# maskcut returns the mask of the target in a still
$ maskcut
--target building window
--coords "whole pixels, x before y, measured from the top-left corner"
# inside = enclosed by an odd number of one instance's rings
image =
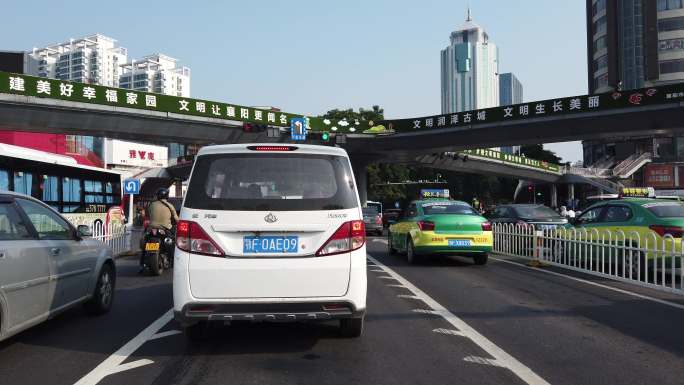
[[[681,9],[683,6],[683,1],[681,0],[658,0],[657,7],[658,11],[664,11],[668,10]]]
[[[667,61],[660,62],[660,74],[666,74],[673,73],[684,72],[684,59],[675,60]]]
[[[593,23],[593,34],[598,35],[606,33],[607,29],[607,17],[605,16],[600,17],[597,21]]]
[[[661,40],[659,43],[659,47],[660,51],[676,51],[684,49],[684,38],[675,38],[677,39],[673,39]]]
[[[594,70],[595,72],[607,67],[608,61],[608,57],[607,55],[603,55],[594,61]]]
[[[607,47],[607,40],[606,36],[603,36],[594,41],[594,52],[596,52]]]
[[[599,0],[595,1],[592,7],[593,12],[593,16],[595,16],[606,9],[606,0]]]
[[[658,28],[659,32],[674,31],[684,29],[684,17],[677,17],[673,18],[663,19],[658,22]]]
[[[597,89],[608,85],[608,75],[607,73],[599,76],[594,79],[594,88]]]

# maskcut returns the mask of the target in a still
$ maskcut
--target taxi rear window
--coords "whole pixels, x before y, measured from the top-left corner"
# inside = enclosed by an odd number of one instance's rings
[[[652,203],[643,204],[642,206],[657,217],[684,217],[684,204],[676,202],[656,202]]]

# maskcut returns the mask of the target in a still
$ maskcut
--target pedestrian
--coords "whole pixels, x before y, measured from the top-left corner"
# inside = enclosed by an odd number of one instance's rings
[[[561,206],[560,211],[560,215],[565,218],[568,216],[568,212],[566,206]]]

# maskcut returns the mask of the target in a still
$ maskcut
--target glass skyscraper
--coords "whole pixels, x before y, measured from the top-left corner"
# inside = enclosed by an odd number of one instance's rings
[[[489,41],[489,37],[483,28],[473,21],[469,10],[465,24],[450,34],[450,45],[441,51],[441,110],[444,114],[499,106],[498,47]]]

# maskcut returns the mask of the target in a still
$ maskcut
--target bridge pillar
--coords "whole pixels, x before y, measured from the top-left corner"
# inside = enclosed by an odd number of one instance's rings
[[[575,188],[574,184],[570,183],[572,184],[568,184],[568,209],[572,208],[575,198]]]
[[[362,206],[366,206],[368,190],[367,181],[367,163],[363,162],[353,162],[352,165],[360,201]]]
[[[551,184],[550,189],[550,206],[555,209],[558,207],[558,189],[556,184]]]

